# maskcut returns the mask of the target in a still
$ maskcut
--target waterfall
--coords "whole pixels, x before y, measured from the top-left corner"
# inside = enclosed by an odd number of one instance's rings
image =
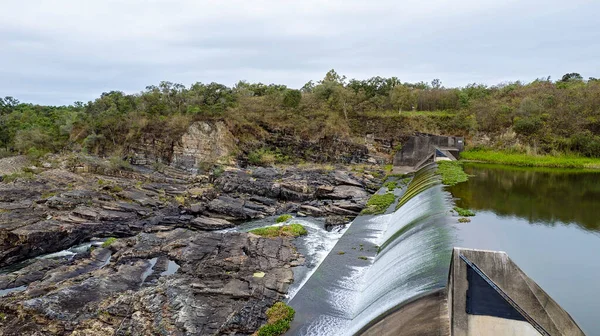
[[[454,236],[448,223],[449,195],[444,191],[439,177],[436,173],[436,164],[425,166],[417,172],[398,200],[396,211],[390,214],[371,217],[363,216],[357,218],[333,250],[348,250],[358,246],[375,246],[368,262],[358,263],[355,256],[346,258],[342,264],[339,256],[332,253],[324,260],[319,268],[290,303],[297,311],[297,317],[289,334],[296,335],[353,335],[374,320],[416,296],[445,286]],[[320,294],[314,296],[313,290]]]

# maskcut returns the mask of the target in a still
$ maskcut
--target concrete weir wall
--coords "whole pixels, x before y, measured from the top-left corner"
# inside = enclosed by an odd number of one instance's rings
[[[544,291],[530,278],[503,252],[455,248],[453,252],[450,269],[448,287],[448,302],[450,318],[451,334],[455,336],[518,335],[556,335],[575,336],[584,334],[568,313],[564,310]],[[461,255],[474,265],[484,276],[479,279],[487,278],[494,284],[484,289],[493,295],[482,297],[483,301],[488,300],[499,299],[499,305],[506,305],[510,311],[504,313],[501,308],[499,314],[486,314],[467,312],[474,309],[468,307],[473,301],[475,290],[468,280],[468,268],[475,269],[468,265]],[[510,305],[508,300],[503,299],[493,285],[506,295],[514,303]],[[479,280],[485,286],[489,285],[485,280]],[[482,302],[483,306],[491,304],[488,302]],[[471,279],[479,273],[472,273]],[[538,330],[533,326],[537,324]]]

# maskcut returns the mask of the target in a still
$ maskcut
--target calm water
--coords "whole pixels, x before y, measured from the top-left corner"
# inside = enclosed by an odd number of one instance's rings
[[[469,181],[450,188],[458,206],[474,210],[477,214],[470,223],[458,224],[459,245],[466,247],[506,251],[512,259],[568,312],[588,335],[600,335],[600,172],[566,171],[523,169],[493,165],[467,164],[464,170],[472,176]]]

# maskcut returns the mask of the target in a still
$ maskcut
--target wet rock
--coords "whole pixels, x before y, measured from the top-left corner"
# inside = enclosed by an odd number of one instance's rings
[[[321,209],[314,206],[308,205],[301,205],[300,208],[302,211],[311,216],[318,217],[319,217],[323,216],[324,212],[325,211]]]
[[[341,216],[328,216],[326,219],[326,225],[329,226],[344,225],[350,222],[347,217]]]

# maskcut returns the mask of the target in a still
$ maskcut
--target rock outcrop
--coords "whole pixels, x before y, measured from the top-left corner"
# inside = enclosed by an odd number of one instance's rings
[[[213,164],[217,163],[224,164],[231,164],[233,161],[233,155],[235,148],[235,139],[224,123],[220,121],[215,122],[196,122],[190,125],[187,131],[173,148],[173,153],[171,165],[178,168],[193,171],[205,164]]]
[[[0,301],[0,311],[3,315],[0,327],[1,335],[245,335],[251,334],[266,321],[265,311],[285,294],[294,277],[289,267],[298,263],[298,257],[289,239],[268,239],[245,233],[219,233],[197,232],[184,229],[176,229],[166,232],[142,233],[132,238],[118,240],[107,248],[98,248],[73,260],[40,260],[20,271],[0,277],[0,288],[11,286],[28,286],[25,290],[11,292]],[[261,277],[253,276],[260,271]]]

